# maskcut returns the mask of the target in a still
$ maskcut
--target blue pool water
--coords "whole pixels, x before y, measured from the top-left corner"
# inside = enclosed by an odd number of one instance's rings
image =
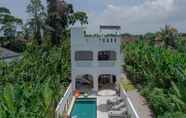
[[[94,118],[98,117],[95,115],[97,114],[96,111],[96,99],[88,98],[87,99],[83,98],[78,98],[80,99],[76,99],[75,103],[72,110],[71,115],[70,113],[71,118]]]

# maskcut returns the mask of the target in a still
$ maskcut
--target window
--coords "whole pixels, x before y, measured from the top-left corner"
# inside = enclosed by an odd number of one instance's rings
[[[115,44],[116,42],[116,37],[114,40]]]
[[[103,39],[103,43],[105,43],[105,39],[103,37],[102,41]]]
[[[114,51],[99,51],[98,54],[98,60],[103,61],[116,60],[116,52]]]
[[[93,52],[91,51],[79,51],[75,52],[75,60],[78,61],[88,61],[93,60]]]

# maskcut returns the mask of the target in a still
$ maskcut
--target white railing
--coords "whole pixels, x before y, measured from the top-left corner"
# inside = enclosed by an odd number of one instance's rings
[[[93,65],[93,61],[76,61],[76,66],[81,67],[91,67]]]
[[[98,62],[98,66],[101,67],[113,67],[114,66],[116,62],[114,61],[96,61]]]
[[[112,67],[116,65],[116,61],[76,61],[76,63],[75,63],[77,67],[91,67],[95,66],[100,67]]]
[[[72,89],[72,85],[70,84],[66,91],[64,95],[60,101],[56,109],[56,118],[63,118],[64,113],[67,113],[69,107],[72,100],[73,94]]]
[[[136,110],[133,105],[125,90],[124,91],[123,87],[120,86],[121,91],[120,92],[120,96],[124,98],[125,98],[127,105],[128,110],[131,117],[132,118],[140,118],[136,111]]]

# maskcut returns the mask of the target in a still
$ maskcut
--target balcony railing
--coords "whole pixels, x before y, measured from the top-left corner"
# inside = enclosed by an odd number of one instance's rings
[[[116,65],[116,61],[76,61],[75,64],[76,67],[114,67]]]
[[[115,66],[115,63],[117,62],[113,61],[99,61],[97,62],[99,67],[111,67]]]
[[[93,63],[92,61],[76,61],[76,66],[81,67],[91,67]]]

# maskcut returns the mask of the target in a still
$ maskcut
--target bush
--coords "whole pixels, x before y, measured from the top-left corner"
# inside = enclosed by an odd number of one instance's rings
[[[63,48],[58,47],[49,48],[51,47],[41,47],[37,46],[29,45],[26,50],[23,54],[22,58],[17,62],[12,62],[8,64],[1,62],[0,65],[0,95],[1,93],[0,100],[0,118],[50,118],[54,117],[55,109],[58,102],[61,97],[62,97],[65,90],[69,83],[67,76],[70,68],[64,68],[64,65],[69,66],[69,62],[64,59],[63,55],[64,51]],[[65,72],[64,74],[64,69],[66,69]]]

